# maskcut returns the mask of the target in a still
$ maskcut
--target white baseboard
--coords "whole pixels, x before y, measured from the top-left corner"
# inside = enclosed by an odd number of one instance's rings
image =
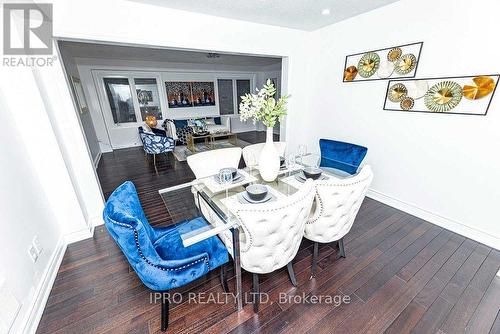
[[[104,224],[104,221],[102,216],[98,216],[91,219],[90,218],[89,224],[92,228],[92,229],[96,227]]]
[[[439,215],[421,208],[413,204],[407,203],[377,191],[373,189],[369,189],[367,195],[368,197],[410,214],[425,220],[429,222],[479,242],[496,249],[500,249],[500,242],[499,238],[480,230],[476,229],[453,220]]]
[[[25,334],[34,334],[36,331],[44,310],[53,285],[57,275],[59,268],[64,256],[67,246],[64,237],[61,237],[49,262],[49,265],[44,273],[39,285],[36,290],[32,305],[31,305],[26,317],[25,325],[22,331]]]
[[[139,142],[137,143],[126,144],[120,145],[115,145],[113,146],[113,150],[111,152],[115,150],[120,149],[136,147],[143,146],[143,144]]]
[[[93,226],[88,228],[87,228],[74,232],[65,235],[64,237],[65,241],[67,244],[71,244],[85,239],[91,238],[93,235]]]
[[[102,156],[102,154],[100,151],[97,156],[94,159],[94,165],[95,169],[97,169],[99,162]]]

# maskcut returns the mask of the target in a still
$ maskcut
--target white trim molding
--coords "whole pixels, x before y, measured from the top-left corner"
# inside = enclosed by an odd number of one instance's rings
[[[32,304],[30,306],[30,310],[27,314],[24,329],[23,327],[22,333],[27,334],[34,334],[36,331],[44,311],[48,299],[66,250],[67,246],[64,237],[61,237],[58,242],[47,268],[44,273],[39,285],[36,290],[35,297]]]
[[[368,197],[410,214],[456,233],[484,244],[495,249],[500,250],[500,242],[499,238],[480,230],[472,228],[461,223],[429,211],[409,203],[405,202],[382,193],[373,189],[369,189],[366,196]]]
[[[97,169],[99,162],[102,156],[102,152],[99,152],[96,157],[95,157],[93,162],[94,164],[94,168]]]

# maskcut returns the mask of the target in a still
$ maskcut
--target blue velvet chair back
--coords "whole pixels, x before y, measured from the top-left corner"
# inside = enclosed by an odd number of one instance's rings
[[[351,174],[355,174],[367,153],[368,149],[365,147],[354,144],[344,142],[325,139],[320,139],[321,162],[320,167],[329,167],[339,169]]]
[[[222,242],[216,236],[206,239],[188,247],[183,246],[181,235],[195,230],[207,228],[207,223],[201,216],[190,221],[184,221],[174,225],[153,228],[149,224],[141,206],[135,187],[132,182],[128,181],[117,188],[111,195],[106,203],[103,215],[106,227],[143,283],[148,287],[156,291],[165,291],[185,285],[201,277],[211,270],[225,264],[228,260],[227,250]]]
[[[162,262],[152,243],[155,237],[155,232],[149,224],[141,206],[135,187],[132,182],[128,181],[117,188],[110,197],[106,204],[103,215],[106,227],[111,235],[126,257],[129,263],[141,279],[145,285],[158,291],[154,278],[150,276],[159,270],[149,263],[157,263]],[[144,256],[148,256],[149,260]]]

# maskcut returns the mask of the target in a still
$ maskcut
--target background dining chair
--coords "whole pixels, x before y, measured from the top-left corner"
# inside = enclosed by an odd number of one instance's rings
[[[150,226],[141,206],[135,187],[132,182],[128,181],[118,187],[111,195],[106,203],[103,214],[105,225],[110,234],[124,254],[130,265],[135,271],[145,286],[157,292],[165,292],[171,289],[183,286],[203,276],[211,270],[221,266],[221,281],[225,292],[227,292],[227,285],[225,265],[228,261],[228,253],[221,241],[215,236],[188,247],[183,246],[180,235],[196,229],[203,228],[207,224],[204,219],[199,217],[189,221],[184,221],[173,226],[154,228]],[[165,331],[168,326],[168,313],[169,303],[162,293],[161,322],[161,330]]]
[[[234,207],[235,214],[239,221],[243,234],[240,241],[241,263],[242,268],[249,272],[253,273],[253,291],[257,297],[259,293],[259,281],[258,274],[266,274],[286,266],[293,286],[297,285],[291,261],[297,254],[304,232],[305,225],[310,212],[314,196],[314,189],[312,180],[307,180],[295,194],[271,202],[260,204],[239,204]],[[259,300],[254,298],[254,311],[258,312]]]
[[[257,143],[259,144],[254,144],[244,147],[242,151],[243,155],[243,158],[245,162],[246,166],[252,166],[258,164],[260,154],[265,144],[266,143]],[[285,156],[286,142],[274,142],[280,156]]]
[[[349,232],[351,228],[373,178],[373,173],[370,165],[365,165],[357,175],[346,179],[331,178],[327,180],[315,181],[314,185],[316,193],[313,209],[305,227],[305,237],[314,242],[313,253],[313,258],[311,272],[311,277],[315,277],[316,264],[317,260],[319,243],[329,243],[334,241],[338,241],[340,256],[345,257],[345,251],[343,241],[343,237]]]
[[[153,155],[153,162],[156,167],[156,154],[161,154],[169,152],[174,151],[175,147],[175,142],[173,138],[166,136],[166,132],[155,128],[156,132],[145,132],[141,125],[138,129],[140,138],[143,144],[143,149],[145,153]]]
[[[239,147],[231,147],[222,149],[212,150],[191,155],[187,157],[187,162],[197,179],[218,174],[220,169],[229,167],[238,168],[241,157],[242,149]]]
[[[367,153],[368,149],[365,147],[354,144],[338,141],[326,139],[320,139],[319,144],[320,145],[321,157],[320,167],[329,167],[342,170],[352,175],[356,173],[363,160]]]

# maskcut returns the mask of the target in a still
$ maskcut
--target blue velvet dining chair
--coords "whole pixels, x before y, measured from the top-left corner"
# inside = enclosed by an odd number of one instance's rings
[[[106,203],[103,214],[105,225],[110,234],[124,254],[131,266],[145,285],[152,290],[159,292],[163,292],[183,286],[203,276],[217,267],[221,267],[220,277],[224,292],[228,291],[225,265],[228,261],[228,252],[222,242],[215,236],[202,241],[188,247],[184,247],[180,235],[207,225],[206,221],[200,217],[166,227],[151,227],[141,206],[135,186],[132,182],[128,181],[118,187],[111,195]],[[162,293],[161,322],[161,330],[166,331],[168,324],[168,313],[169,303]]]
[[[172,138],[167,136],[165,131],[158,129],[152,129],[153,133],[145,132],[142,126],[139,126],[138,129],[140,138],[143,144],[144,153],[153,155],[154,164],[156,167],[156,154],[161,154],[169,152],[174,151],[175,147],[175,140]]]
[[[326,139],[320,139],[319,144],[320,145],[321,157],[320,167],[326,167],[335,168],[346,172],[350,174],[356,174],[359,167],[367,153],[368,149],[365,147],[354,144],[338,141]]]

